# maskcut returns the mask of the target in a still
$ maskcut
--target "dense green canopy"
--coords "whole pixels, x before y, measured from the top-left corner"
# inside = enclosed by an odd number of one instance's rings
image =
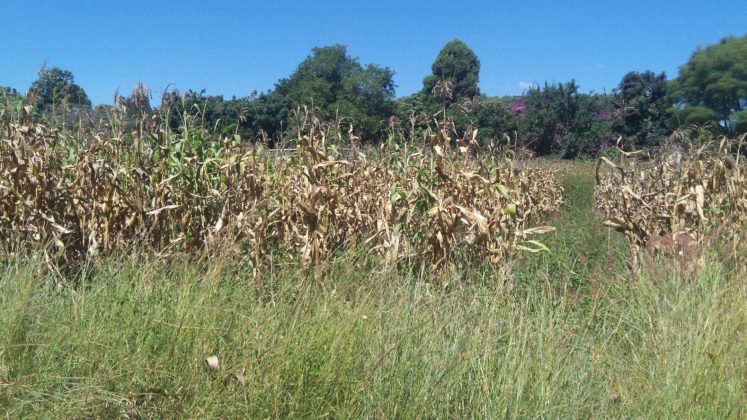
[[[389,117],[394,111],[394,73],[391,69],[373,64],[362,66],[357,59],[350,57],[345,46],[335,45],[327,47],[314,48],[311,55],[302,62],[291,76],[278,82],[274,94],[282,96],[296,103],[315,107],[321,110],[324,117],[332,119],[339,115],[349,118],[357,129],[365,135],[373,136],[379,133],[381,128],[381,121]]]
[[[616,122],[615,127],[619,134],[623,135],[626,144],[638,146],[654,146],[658,144],[660,139],[668,133],[667,122],[667,110],[669,106],[667,99],[668,87],[665,73],[656,74],[650,71],[640,72],[632,71],[625,75],[618,86],[615,97],[617,109],[619,109],[620,117]]]
[[[432,65],[432,74],[425,78],[423,92],[427,98],[432,97],[432,92],[437,83],[442,80],[448,81],[451,85],[452,93],[452,99],[455,101],[465,98],[471,99],[479,94],[479,80],[480,62],[476,54],[465,43],[458,39],[454,39],[445,45],[439,53],[436,59]]]
[[[165,122],[171,129],[178,130],[197,126],[210,131],[274,145],[279,141],[292,140],[300,120],[298,110],[308,107],[319,117],[353,133],[369,143],[405,136],[411,141],[419,140],[431,126],[435,114],[447,112],[456,136],[479,127],[477,140],[486,145],[512,143],[525,146],[538,154],[553,154],[566,157],[593,156],[605,152],[621,135],[627,148],[655,147],[675,129],[696,125],[731,134],[747,132],[747,36],[724,38],[717,44],[696,50],[674,81],[668,82],[665,73],[631,71],[623,77],[613,95],[582,92],[576,82],[536,84],[521,96],[489,97],[479,92],[480,61],[474,51],[458,38],[443,45],[423,82],[423,89],[409,96],[395,99],[394,71],[374,63],[364,65],[349,55],[346,45],[335,45],[315,48],[288,77],[280,79],[272,90],[259,94],[255,91],[244,97],[226,99],[190,89],[181,93],[175,89],[165,92],[159,107],[150,107],[151,92],[144,84],[138,84],[130,96],[118,98],[134,130],[141,123]],[[33,104],[42,118],[56,117],[56,110],[84,110],[91,106],[86,93],[75,83],[72,72],[54,67],[42,70],[25,97],[13,89],[0,87],[1,114],[5,108]]]
[[[58,106],[73,105],[90,107],[91,103],[85,92],[81,87],[74,83],[74,75],[69,71],[54,67],[50,69],[43,68],[39,73],[39,78],[31,85],[30,90],[31,95],[35,98],[34,104],[39,112],[43,112],[54,108]]]
[[[747,108],[747,35],[739,38],[733,37],[726,37],[718,43],[696,51],[685,65],[680,68],[680,73],[674,85],[674,97],[681,105],[690,106],[702,106],[712,110],[721,124],[729,130],[735,130],[741,111]]]

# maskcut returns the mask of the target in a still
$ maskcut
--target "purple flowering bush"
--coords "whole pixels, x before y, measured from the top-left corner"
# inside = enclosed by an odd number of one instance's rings
[[[621,112],[619,109],[615,109],[609,106],[598,111],[593,114],[594,118],[598,121],[613,121],[621,116]]]
[[[527,107],[523,96],[510,104],[510,109],[515,116],[519,117],[523,117],[527,111]]]

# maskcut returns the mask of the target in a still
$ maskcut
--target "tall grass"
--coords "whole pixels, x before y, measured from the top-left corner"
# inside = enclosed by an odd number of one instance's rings
[[[7,419],[34,416],[65,417],[296,417],[453,418],[457,417],[746,418],[747,380],[747,287],[743,275],[744,256],[737,265],[706,252],[703,266],[693,275],[680,269],[678,263],[664,259],[634,278],[624,267],[612,265],[600,277],[582,269],[577,254],[599,249],[599,262],[606,261],[605,235],[590,234],[591,245],[555,235],[552,255],[517,262],[512,273],[503,266],[466,267],[450,278],[435,282],[429,270],[390,271],[361,251],[340,257],[322,284],[309,281],[301,268],[281,269],[255,282],[251,268],[226,259],[195,263],[143,261],[133,257],[109,258],[88,266],[81,277],[88,280],[77,286],[38,275],[35,262],[23,259],[8,263],[0,274],[0,412]],[[582,224],[578,208],[571,206],[558,227]],[[590,198],[584,178],[569,178],[566,187],[579,187],[579,199]],[[219,369],[212,371],[204,360],[213,354],[219,358]],[[558,287],[574,275],[576,287]]]

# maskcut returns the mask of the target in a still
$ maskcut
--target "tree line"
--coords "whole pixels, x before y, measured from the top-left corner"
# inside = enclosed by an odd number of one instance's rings
[[[446,44],[438,54],[418,93],[399,98],[395,97],[394,70],[374,64],[363,65],[342,45],[314,48],[290,76],[279,80],[273,89],[239,98],[207,95],[205,91],[171,89],[164,92],[159,107],[151,107],[152,92],[140,82],[129,95],[115,95],[115,105],[127,110],[133,121],[144,120],[155,113],[173,130],[183,129],[186,115],[196,116],[202,126],[219,133],[237,135],[244,139],[274,144],[283,137],[301,107],[312,107],[318,115],[368,143],[416,137],[440,114],[449,113],[456,131],[479,126],[479,142],[514,141],[542,156],[552,154],[568,158],[599,155],[621,135],[627,146],[635,148],[654,147],[675,129],[699,126],[721,134],[736,135],[747,132],[747,37],[724,37],[720,42],[694,51],[675,79],[668,80],[665,73],[630,71],[611,93],[582,93],[575,80],[531,86],[520,96],[489,97],[479,90],[480,60],[463,41],[456,39]],[[80,111],[88,111],[93,117],[104,115],[111,106],[101,105],[94,108],[82,87],[76,84],[72,72],[56,68],[43,68],[24,96],[13,88],[0,87],[0,112],[15,105],[32,104],[37,118],[67,115],[70,123],[83,121]]]

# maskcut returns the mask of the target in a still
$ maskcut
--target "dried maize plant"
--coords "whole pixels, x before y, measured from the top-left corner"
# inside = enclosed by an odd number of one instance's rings
[[[146,245],[158,250],[186,238],[190,248],[203,241],[210,231],[202,227],[222,204],[221,198],[214,195],[223,178],[217,164],[218,151],[204,147],[198,152],[188,136],[167,140],[164,133],[154,133],[155,147],[150,147],[135,132],[126,140],[120,137],[92,137],[84,148],[76,151],[70,144],[71,139],[31,122],[29,117],[26,125],[5,124],[0,165],[0,209],[0,237],[7,252],[18,252],[26,244],[52,240],[55,245],[52,259],[69,265],[134,244]],[[195,155],[203,155],[199,161]]]
[[[2,136],[2,155],[0,162],[0,223],[2,227],[2,243],[6,251],[13,253],[23,248],[26,244],[51,239],[56,243],[58,248],[65,247],[60,237],[70,232],[54,219],[55,211],[61,204],[55,194],[59,180],[50,179],[47,174],[59,172],[60,161],[51,155],[51,147],[47,147],[53,140],[45,126],[39,124],[34,125],[31,120],[32,107],[28,106],[23,109],[23,121],[4,123]]]
[[[0,152],[0,237],[5,255],[19,252],[31,244],[52,242],[50,262],[69,266],[120,250],[131,249],[163,255],[201,252],[216,253],[234,249],[249,257],[256,272],[271,262],[275,254],[313,269],[322,266],[340,250],[361,247],[378,252],[391,267],[406,259],[444,267],[460,251],[497,261],[518,249],[539,250],[543,246],[528,236],[549,231],[549,227],[530,227],[560,204],[562,191],[550,172],[490,163],[472,151],[476,146],[476,127],[452,142],[453,126],[445,116],[426,148],[410,145],[389,149],[357,151],[345,160],[334,150],[345,124],[327,124],[307,109],[299,120],[295,153],[286,159],[276,159],[260,146],[243,143],[239,137],[218,139],[192,126],[190,116],[184,115],[184,130],[176,135],[156,126],[124,134],[115,129],[90,135],[82,141],[31,122],[30,109],[21,122],[4,122]]]
[[[442,122],[434,118],[436,129],[427,136],[433,149],[431,166],[436,173],[418,186],[423,192],[421,200],[428,206],[426,224],[421,231],[430,232],[429,251],[437,265],[447,261],[453,247],[466,247],[473,250],[480,257],[498,261],[510,250],[520,248],[535,251],[544,248],[540,242],[527,239],[527,235],[552,231],[552,227],[544,226],[527,229],[534,211],[537,216],[557,208],[562,200],[562,189],[548,172],[536,171],[530,177],[528,172],[518,170],[513,164],[503,165],[486,165],[484,159],[477,158],[480,146],[477,140],[477,128],[469,126],[461,137],[457,137],[453,121],[444,110]]]
[[[597,164],[597,181],[596,198],[598,206],[609,218],[604,224],[627,236],[634,247],[634,258],[644,245],[650,249],[675,246],[693,241],[701,241],[707,229],[717,227],[724,233],[730,236],[738,235],[747,221],[747,181],[745,177],[745,165],[742,155],[745,136],[738,139],[716,139],[692,146],[689,151],[685,151],[686,137],[681,133],[675,133],[652,159],[645,161],[638,159],[640,152],[621,152],[618,163],[602,157]]]

